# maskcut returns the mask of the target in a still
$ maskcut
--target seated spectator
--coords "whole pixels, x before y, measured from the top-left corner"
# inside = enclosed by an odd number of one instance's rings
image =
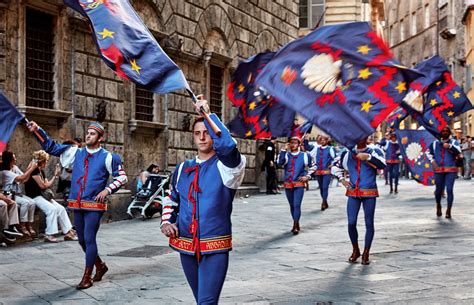
[[[139,192],[143,187],[150,174],[158,174],[160,170],[159,165],[153,164],[151,164],[146,170],[141,172],[137,180],[137,192]]]
[[[51,198],[45,198],[46,194],[45,190],[48,190],[52,185],[59,174],[60,171],[59,164],[56,168],[54,176],[50,179],[47,179],[45,175],[44,170],[49,159],[49,154],[42,150],[36,152],[34,152],[34,156],[38,161],[38,167],[33,171],[29,180],[25,184],[26,194],[34,199],[38,208],[44,212],[46,216],[45,242],[58,242],[58,240],[53,236],[58,233],[58,222],[61,229],[65,235],[63,240],[77,240],[76,232],[72,229],[72,225],[65,208]]]
[[[19,228],[23,236],[34,237],[36,234],[32,226],[34,220],[35,204],[33,199],[25,195],[22,185],[25,182],[29,179],[30,175],[37,167],[35,160],[31,161],[25,173],[22,172],[16,165],[16,156],[12,152],[4,151],[2,155],[2,187],[3,191],[12,192],[13,198],[20,208],[20,224]],[[14,225],[14,230],[18,231]]]
[[[68,200],[71,185],[72,173],[72,168],[62,167],[60,175],[56,192],[58,193],[62,193],[64,201],[67,205],[67,198]],[[82,139],[80,138],[76,138],[73,140],[67,140],[62,143],[64,144],[68,144],[72,146],[81,147],[82,147]]]
[[[7,243],[12,243],[16,241],[16,236],[20,236],[16,230],[12,230],[14,226],[19,224],[18,210],[16,202],[7,196],[0,192],[0,228],[3,230],[0,234],[0,242],[4,241]]]

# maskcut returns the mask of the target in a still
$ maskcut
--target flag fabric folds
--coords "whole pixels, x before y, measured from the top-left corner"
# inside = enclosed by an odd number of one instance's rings
[[[400,70],[409,70],[394,60],[387,45],[365,22],[357,22],[321,27],[304,37],[289,43],[279,51],[265,67],[256,79],[256,83],[267,91],[285,106],[296,111],[344,146],[353,147],[361,140],[374,132],[377,127],[400,103],[407,91],[407,85],[404,75]]]
[[[162,94],[181,89],[189,89],[189,86],[182,72],[161,48],[153,36],[130,4],[128,0],[64,0],[65,4],[87,18],[92,26],[93,34],[99,54],[106,64],[118,75],[134,82],[153,92]]]
[[[422,72],[424,76],[414,80],[410,86],[410,91],[407,95],[423,94],[424,98],[422,113],[419,113],[408,107],[406,109],[417,121],[423,127],[439,139],[441,130],[449,124],[453,118],[473,108],[472,104],[465,94],[460,86],[455,83],[452,76],[442,58],[435,56],[415,66],[415,70]]]
[[[11,103],[0,90],[0,152],[4,151],[11,136],[18,123],[22,121],[24,117]]]
[[[425,154],[429,146],[436,139],[426,130],[397,130],[396,132],[398,141],[400,145],[400,150],[406,164],[414,179],[418,182],[424,185],[435,185],[434,172],[431,163]]]
[[[285,107],[277,101],[264,90],[255,85],[255,79],[262,69],[272,58],[275,53],[271,52],[263,52],[239,63],[239,65],[233,74],[227,90],[227,95],[235,107],[239,107],[238,114],[228,125],[229,129],[237,136],[243,138],[256,139],[274,137],[285,137],[291,135],[291,128],[295,115],[294,111]]]
[[[404,108],[400,107],[394,111],[387,117],[385,121],[388,125],[391,128],[395,129],[399,129],[400,124],[408,115],[408,113]]]

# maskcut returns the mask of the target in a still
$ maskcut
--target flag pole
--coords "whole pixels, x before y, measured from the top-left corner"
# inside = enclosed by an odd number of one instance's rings
[[[45,141],[43,137],[39,134],[37,130],[35,130],[34,133],[41,142],[44,142]],[[26,123],[27,127],[30,125],[30,121],[25,117],[24,118],[24,122]]]
[[[200,114],[203,116],[210,126],[215,134],[219,137],[220,137],[221,133],[221,131],[217,125],[215,123],[210,117],[208,113],[207,114],[201,106],[200,110]],[[195,104],[198,102],[198,98],[196,96],[190,89],[186,89],[187,92],[191,98],[194,104]]]

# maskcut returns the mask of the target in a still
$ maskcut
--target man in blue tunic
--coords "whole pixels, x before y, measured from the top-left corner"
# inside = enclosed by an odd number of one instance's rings
[[[376,203],[376,197],[378,197],[378,193],[376,181],[378,169],[383,169],[386,165],[384,156],[382,151],[375,146],[367,146],[367,138],[357,143],[357,146],[350,151],[343,152],[339,160],[336,161],[332,169],[332,173],[336,176],[347,189],[346,194],[348,198],[347,206],[348,226],[348,231],[353,247],[353,252],[348,261],[354,264],[361,255],[358,243],[357,218],[361,206],[363,205],[366,229],[365,242],[365,246],[361,262],[364,266],[369,264],[369,253],[374,235],[374,218]],[[349,182],[344,179],[344,170],[348,171],[349,175]]]
[[[197,147],[197,156],[178,165],[173,175],[172,184],[172,194],[163,200],[162,231],[170,240],[170,246],[180,253],[181,263],[186,277],[198,304],[217,304],[226,276],[229,258],[229,252],[232,248],[231,217],[233,199],[237,189],[243,181],[245,170],[246,159],[238,150],[236,141],[232,138],[229,132],[214,113],[209,116],[222,132],[218,137],[203,118],[197,118],[193,125],[193,134],[194,142]],[[210,112],[206,101],[201,99],[196,105],[197,112],[202,107],[205,112]]]
[[[461,149],[457,140],[451,138],[451,129],[448,127],[444,127],[441,132],[441,140],[436,140],[430,145],[426,154],[431,163],[432,163],[435,174],[435,181],[436,185],[435,192],[436,208],[437,212],[436,213],[438,217],[442,216],[442,212],[441,201],[443,192],[445,187],[447,192],[447,207],[445,217],[447,218],[451,218],[451,210],[454,200],[453,189],[458,170],[456,164],[456,157],[461,154]]]
[[[85,270],[82,280],[75,288],[80,289],[86,289],[92,286],[94,282],[101,281],[108,268],[99,256],[96,239],[102,217],[107,208],[105,201],[107,196],[119,190],[127,181],[127,175],[122,167],[122,163],[119,155],[109,152],[100,146],[104,139],[105,130],[101,124],[93,122],[88,126],[85,141],[86,147],[80,148],[76,145],[68,144],[59,144],[52,140],[47,133],[34,122],[30,122],[29,130],[34,133],[44,150],[52,155],[60,157],[60,162],[64,168],[72,168],[72,180],[68,203],[68,208],[74,211],[74,224],[76,228],[79,242],[86,255]],[[110,176],[114,178],[114,182],[107,183]],[[96,272],[92,279],[92,273],[95,264]]]

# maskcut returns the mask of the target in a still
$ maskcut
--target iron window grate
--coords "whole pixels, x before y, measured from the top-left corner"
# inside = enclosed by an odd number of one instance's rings
[[[209,100],[210,104],[210,111],[216,115],[221,118],[222,116],[222,102],[223,80],[223,69],[219,67],[211,65],[210,70],[210,96]]]
[[[26,10],[26,105],[41,108],[54,109],[54,66],[55,62],[54,49],[54,16],[28,8]]]
[[[135,91],[135,97],[136,103],[135,116],[137,120],[148,121],[152,122],[154,118],[154,98],[153,93],[137,85]]]

